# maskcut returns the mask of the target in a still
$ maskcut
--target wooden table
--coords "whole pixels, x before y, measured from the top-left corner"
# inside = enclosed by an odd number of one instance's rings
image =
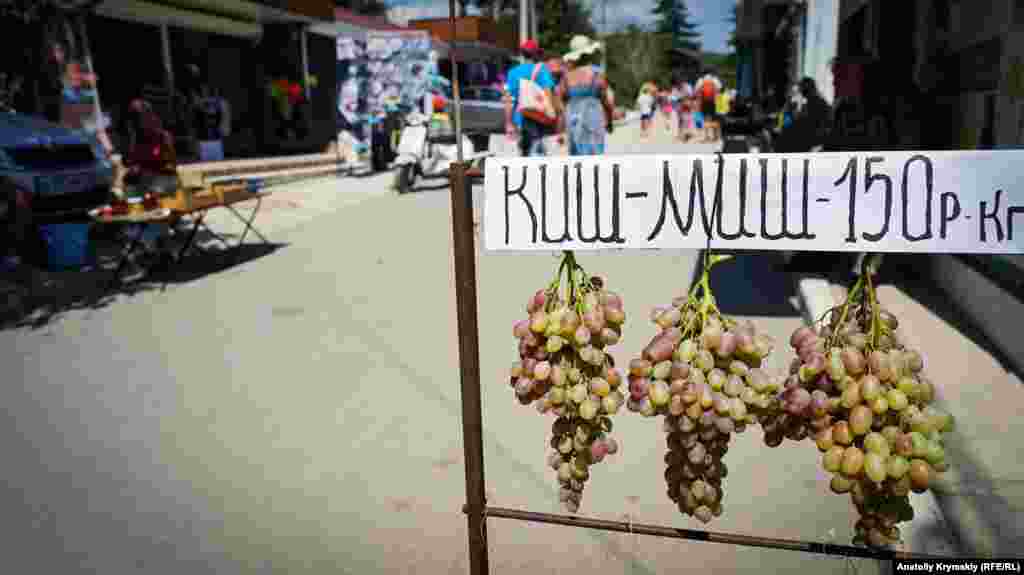
[[[162,208],[139,213],[106,216],[94,209],[89,215],[94,222],[102,225],[167,224],[172,227],[186,218],[191,220],[184,243],[172,259],[174,263],[180,263],[194,245],[199,229],[203,228],[227,247],[236,251],[236,261],[241,255],[241,247],[250,231],[257,236],[265,243],[270,243],[252,224],[262,205],[262,201],[270,192],[258,192],[235,198],[229,201],[203,205],[190,209],[178,209]],[[244,224],[244,229],[238,240],[234,245],[221,235],[210,229],[205,223],[205,218],[209,210],[221,207],[226,208]],[[142,247],[143,231],[133,235],[123,249],[110,284],[115,285],[121,282],[121,275],[127,263]],[[256,205],[248,216],[241,214],[234,205],[255,199]]]
[[[250,231],[257,236],[265,243],[270,243],[252,224],[262,205],[262,200],[271,194],[267,192],[256,192],[224,202],[220,202],[190,209],[178,209],[172,210],[173,217],[179,219],[187,216],[193,218],[190,232],[185,244],[179,252],[177,259],[180,261],[191,247],[200,228],[205,229],[222,243],[230,248],[231,244],[222,236],[209,228],[205,223],[205,218],[209,210],[221,207],[228,209],[235,217],[244,224],[243,232],[234,246],[236,253],[236,261],[240,255],[240,248]],[[236,209],[234,205],[255,199],[256,204],[249,216],[245,217]]]
[[[96,224],[121,226],[130,225],[140,225],[171,223],[175,220],[175,214],[169,209],[160,208],[137,213],[117,214],[105,215],[98,209],[89,212],[90,217]],[[111,287],[120,283],[123,270],[128,262],[141,248],[144,231],[133,234],[123,247],[110,283]]]

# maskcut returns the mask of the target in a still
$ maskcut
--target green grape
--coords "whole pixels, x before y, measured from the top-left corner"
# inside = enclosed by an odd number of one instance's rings
[[[825,470],[831,473],[836,473],[840,471],[845,450],[842,446],[833,445],[824,453],[822,461]]]
[[[888,400],[890,409],[898,412],[906,409],[909,404],[906,394],[898,389],[892,389],[887,392],[886,399]]]
[[[886,479],[887,475],[886,458],[878,453],[868,453],[864,458],[864,471],[868,478],[876,483],[880,484]]]
[[[890,446],[888,441],[881,433],[875,432],[871,432],[864,438],[864,448],[869,453],[875,453],[880,455],[883,457],[888,457],[890,453]]]
[[[858,476],[863,469],[865,458],[864,453],[856,446],[846,447],[843,456],[841,470],[844,475],[850,478],[854,478]]]

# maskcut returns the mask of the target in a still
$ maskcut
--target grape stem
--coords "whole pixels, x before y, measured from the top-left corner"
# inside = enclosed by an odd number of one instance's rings
[[[841,307],[830,309],[821,319],[835,314],[836,309],[840,312],[838,322],[834,322],[834,330],[827,342],[827,347],[832,349],[838,342],[839,332],[848,317],[851,305],[860,303],[862,311],[870,314],[870,322],[868,348],[872,350],[877,348],[880,337],[887,331],[880,319],[880,311],[872,277],[876,270],[871,263],[876,260],[867,253],[862,259],[861,271],[857,280],[849,291]]]
[[[562,288],[561,283],[562,275],[564,272],[568,283],[568,288],[567,301],[578,313],[582,314],[582,296],[588,289],[588,277],[582,267],[578,264],[572,251],[565,250],[555,279],[548,290],[556,293]]]
[[[682,312],[691,307],[696,309],[700,315],[700,326],[704,325],[709,316],[722,317],[716,305],[714,296],[710,286],[710,271],[718,263],[732,258],[734,256],[713,254],[708,250],[705,254],[703,269],[701,276],[688,295],[688,302],[682,307]],[[696,297],[699,289],[701,297]]]
[[[862,277],[866,278],[866,283],[867,289],[865,295],[865,304],[871,315],[870,332],[870,340],[869,344],[872,349],[876,349],[878,345],[882,330],[881,331],[880,311],[872,277],[873,271],[869,263],[870,258],[865,257],[862,266]]]

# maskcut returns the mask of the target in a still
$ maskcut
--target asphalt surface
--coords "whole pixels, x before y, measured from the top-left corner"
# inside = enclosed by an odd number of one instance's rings
[[[279,250],[160,291],[141,291],[100,309],[70,311],[39,328],[0,331],[0,358],[8,374],[0,391],[0,449],[6,456],[1,502],[6,571],[17,573],[148,573],[456,573],[468,571],[457,338],[448,189],[442,184],[400,197],[387,192],[388,174],[283,188],[257,223]],[[524,315],[527,296],[549,282],[557,264],[555,256],[478,255],[478,292],[487,492],[490,505],[555,512],[557,484],[544,462],[549,421],[514,401],[504,376],[517,355],[511,325]],[[837,572],[875,573],[878,564],[790,552],[671,540],[490,519],[488,535],[492,573]],[[725,514],[709,526],[717,531],[838,543],[849,543],[855,514],[847,498],[830,494],[816,448],[809,444],[767,450],[753,427],[736,440],[727,457]],[[581,510],[588,516],[696,528],[700,525],[680,515],[665,495],[662,423],[624,412],[615,420],[622,451],[594,469]],[[647,311],[689,288],[698,254],[663,252],[587,255],[579,262],[624,296],[627,316],[624,340],[612,353],[624,365],[656,333]],[[781,369],[789,363],[785,342],[801,320],[786,279],[758,258],[746,258],[716,269],[718,296],[779,341],[770,366]],[[680,146],[661,134],[641,142],[633,125],[618,130],[609,148],[612,153],[707,152],[709,147]],[[211,225],[232,225],[221,215]]]

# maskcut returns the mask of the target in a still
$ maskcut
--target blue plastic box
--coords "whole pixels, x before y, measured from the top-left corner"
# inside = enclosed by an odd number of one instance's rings
[[[91,254],[89,237],[90,223],[65,223],[63,224],[44,225],[40,227],[42,238],[46,247],[47,265],[50,270],[55,271],[78,269],[89,264]]]

